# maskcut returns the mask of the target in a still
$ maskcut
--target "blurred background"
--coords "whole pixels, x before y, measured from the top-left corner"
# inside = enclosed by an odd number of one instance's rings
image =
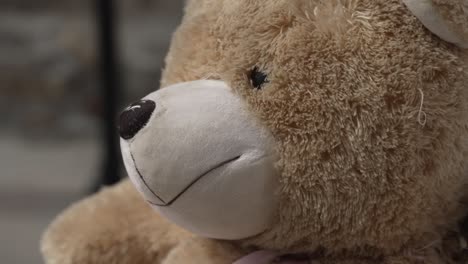
[[[104,184],[111,184],[119,176],[125,176],[116,144],[117,136],[114,122],[118,109],[158,88],[164,57],[167,51],[171,35],[181,19],[184,0],[80,0],[0,0],[0,132],[0,260],[1,264],[20,263],[43,263],[39,250],[39,240],[43,231],[58,213],[71,203],[87,195]]]

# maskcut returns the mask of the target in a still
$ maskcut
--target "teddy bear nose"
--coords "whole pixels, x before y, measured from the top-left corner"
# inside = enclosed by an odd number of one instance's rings
[[[145,127],[149,120],[156,107],[156,102],[149,100],[141,100],[141,101],[134,103],[130,105],[121,113],[119,123],[119,133],[121,138],[128,140],[132,138],[144,127]]]

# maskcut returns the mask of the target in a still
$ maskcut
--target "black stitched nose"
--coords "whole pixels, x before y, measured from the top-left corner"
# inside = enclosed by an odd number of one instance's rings
[[[120,137],[126,140],[133,138],[148,122],[150,118],[156,107],[156,102],[149,100],[141,100],[141,101],[134,103],[129,106],[121,113],[119,123],[119,131]]]

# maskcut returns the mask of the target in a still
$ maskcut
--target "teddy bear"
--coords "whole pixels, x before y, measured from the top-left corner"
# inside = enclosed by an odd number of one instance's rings
[[[130,105],[121,113],[119,130],[123,159],[130,179],[100,192],[73,205],[54,220],[43,236],[41,247],[46,263],[153,263],[253,264],[282,263],[367,264],[465,263],[467,247],[462,223],[465,216],[468,174],[468,0],[187,0],[183,21],[174,35],[161,82],[161,89]]]

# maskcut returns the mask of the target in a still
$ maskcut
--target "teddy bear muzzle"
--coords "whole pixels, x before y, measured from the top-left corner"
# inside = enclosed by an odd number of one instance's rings
[[[124,162],[130,178],[147,202],[164,216],[180,226],[202,236],[220,239],[241,239],[256,235],[266,230],[273,223],[277,205],[278,173],[275,166],[276,159],[275,142],[269,131],[250,111],[241,98],[237,95],[222,81],[201,80],[177,84],[160,90],[147,96],[141,101],[132,105],[123,112],[121,118],[121,146]]]

